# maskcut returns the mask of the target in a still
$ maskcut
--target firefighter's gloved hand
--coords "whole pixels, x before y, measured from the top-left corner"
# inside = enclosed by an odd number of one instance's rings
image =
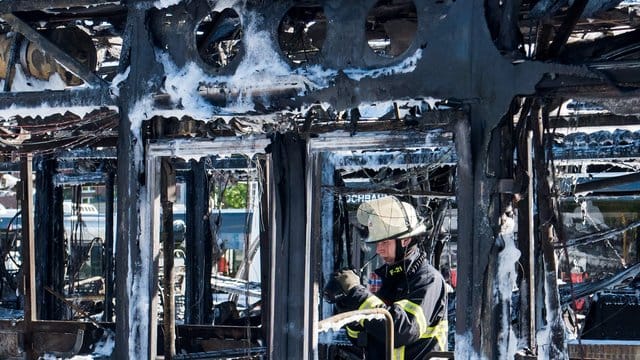
[[[349,294],[352,289],[360,284],[360,278],[353,269],[342,269],[333,274],[333,278],[338,282],[345,294]]]
[[[353,269],[343,269],[331,274],[326,285],[323,290],[323,296],[328,303],[337,304],[343,301],[349,294],[351,290],[360,284],[360,279]]]

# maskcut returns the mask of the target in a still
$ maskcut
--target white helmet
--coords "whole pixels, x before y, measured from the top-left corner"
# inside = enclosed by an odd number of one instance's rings
[[[427,227],[418,219],[415,208],[411,204],[398,200],[394,195],[376,199],[361,204],[357,211],[357,218],[359,223],[368,227],[369,236],[364,242],[373,243],[390,239],[406,238],[425,233]]]

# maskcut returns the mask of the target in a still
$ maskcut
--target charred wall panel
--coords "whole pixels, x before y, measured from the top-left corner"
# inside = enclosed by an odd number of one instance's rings
[[[38,260],[36,272],[38,298],[43,299],[39,303],[38,318],[44,320],[65,320],[65,306],[52,292],[64,295],[65,258],[65,232],[63,224],[62,187],[53,183],[57,167],[57,159],[47,158],[37,158],[38,168],[36,179],[36,189],[37,193],[35,209],[36,213],[36,252]]]
[[[307,259],[306,230],[307,223],[306,219],[306,145],[304,140],[294,134],[279,134],[274,137],[272,145],[273,179],[275,186],[275,203],[273,209],[275,216],[274,227],[275,235],[272,242],[272,252],[274,257],[273,270],[275,277],[272,286],[273,310],[271,342],[271,358],[306,359],[309,355],[309,320],[306,312],[306,284],[310,276],[305,272]]]

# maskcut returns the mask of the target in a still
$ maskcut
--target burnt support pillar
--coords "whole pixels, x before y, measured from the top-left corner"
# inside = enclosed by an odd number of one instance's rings
[[[343,200],[336,193],[333,186],[337,177],[334,163],[330,159],[329,152],[312,151],[309,155],[306,175],[307,183],[306,199],[310,209],[310,239],[309,248],[305,255],[310,266],[309,280],[313,282],[313,286],[309,286],[306,294],[307,300],[307,308],[304,313],[314,324],[333,315],[333,306],[322,299],[320,293],[333,271],[336,258],[334,248],[334,235],[336,227],[334,227],[334,208],[338,201]],[[312,349],[318,349],[318,333],[313,326],[308,330],[313,330],[307,337]],[[342,230],[347,232],[351,231],[348,222]],[[313,353],[313,356],[323,358],[324,354]],[[339,233],[338,238],[343,238]]]
[[[271,168],[271,160],[267,155],[264,159],[260,159],[258,169],[262,169],[260,176],[260,180],[263,184],[260,199],[261,204],[260,209],[260,258],[261,266],[260,277],[261,281],[262,319],[262,330],[263,339],[270,339],[273,331],[272,315],[273,303],[271,296],[272,280],[271,274],[267,269],[272,269],[271,249],[273,246],[271,241],[271,233],[272,229],[271,222],[272,218],[271,199],[273,194]]]
[[[24,288],[24,334],[23,343],[26,359],[35,359],[33,347],[33,324],[37,319],[37,308],[35,252],[34,220],[33,213],[34,208],[33,197],[33,191],[34,189],[32,179],[33,171],[32,167],[33,159],[31,154],[26,154],[21,157],[21,187],[22,235],[21,249],[22,261],[22,272]]]
[[[174,286],[174,250],[173,215],[173,206],[176,196],[176,176],[170,159],[164,158],[161,161],[160,197],[162,209],[162,231],[161,236],[163,244],[163,311],[164,349],[164,359],[172,360],[176,352],[175,341],[175,317]]]
[[[154,48],[148,27],[147,8],[151,4],[141,4],[128,7],[125,31],[118,73],[127,75],[126,80],[119,85],[118,103],[120,118],[118,129],[117,162],[117,202],[116,279],[116,325],[115,348],[112,357],[118,359],[156,359],[157,316],[157,295],[155,245],[158,240],[149,217],[156,199],[150,195],[145,178],[144,138],[141,126],[147,115],[141,108],[139,102],[149,94],[158,90],[161,79],[161,67],[156,61]],[[147,177],[156,176],[151,169]]]
[[[492,353],[498,357],[506,357],[516,353],[517,337],[511,326],[511,316],[514,305],[513,300],[513,289],[517,284],[517,264],[521,253],[516,246],[515,225],[514,213],[512,208],[515,188],[514,183],[514,150],[515,146],[513,118],[519,109],[519,100],[514,98],[508,111],[491,133],[488,150],[486,171],[489,179],[484,181],[489,185],[496,185],[490,196],[487,214],[495,239],[490,251],[489,268],[493,268],[493,289],[490,290],[495,301],[492,305],[493,313],[491,323],[492,335],[495,339]]]
[[[211,279],[212,273],[212,261],[213,241],[209,222],[210,212],[209,205],[210,189],[208,176],[205,167],[204,159],[197,162],[193,160],[190,161],[191,170],[187,176],[186,223],[185,241],[186,247],[185,272],[185,323],[190,324],[211,324],[213,319]]]
[[[458,213],[457,266],[458,273],[456,291],[456,333],[464,335],[468,333],[472,334],[473,339],[467,339],[470,341],[479,336],[478,329],[474,324],[474,319],[479,317],[479,313],[474,313],[473,308],[474,289],[473,284],[474,280],[479,281],[474,278],[473,266],[474,250],[473,246],[474,238],[473,233],[474,217],[466,215],[474,213],[474,191],[473,187],[474,175],[473,156],[471,146],[471,129],[468,119],[457,121],[454,125],[454,130],[456,153],[458,157],[457,168],[457,184],[456,192]]]
[[[105,189],[105,245],[104,254],[103,271],[105,282],[105,304],[103,316],[103,321],[109,322],[113,321],[114,307],[113,301],[114,297],[114,230],[114,185],[115,175],[114,171],[110,169],[106,176]]]
[[[57,160],[52,158],[37,158],[37,166],[39,170],[36,174],[36,182],[37,196],[35,202],[36,223],[35,223],[37,267],[36,274],[37,290],[41,298],[38,314],[40,320],[64,320],[65,305],[51,293],[44,289],[49,288],[60,294],[64,294],[64,266],[65,252],[63,210],[63,191],[62,186],[55,186],[54,179],[57,169]]]
[[[562,241],[562,230],[556,214],[557,209],[552,191],[551,178],[553,170],[548,167],[547,154],[550,138],[543,132],[548,122],[548,108],[539,104],[534,104],[531,114],[531,122],[533,126],[533,153],[534,159],[533,166],[535,177],[536,208],[538,212],[538,222],[536,228],[539,232],[539,253],[536,257],[537,261],[536,286],[536,317],[537,331],[548,330],[549,336],[546,344],[538,344],[538,355],[548,358],[561,358],[566,357],[567,352],[564,335],[564,326],[562,322],[561,307],[557,286],[556,262],[553,244],[556,237]]]
[[[520,294],[520,308],[518,326],[519,336],[529,349],[534,350],[536,345],[535,332],[535,264],[536,244],[534,218],[534,194],[532,144],[532,133],[527,121],[532,102],[530,98],[526,98],[522,106],[516,132],[517,144],[518,170],[516,174],[515,183],[520,185],[520,199],[517,205],[518,213],[518,238],[519,248],[522,254],[521,259],[522,271],[519,284]]]
[[[314,229],[321,228],[320,239],[316,243],[320,244],[322,253],[320,257],[321,263],[320,267],[325,278],[321,284],[326,284],[329,280],[330,275],[336,270],[333,260],[335,260],[334,247],[335,240],[334,235],[334,203],[335,195],[333,191],[329,190],[333,188],[335,177],[335,167],[331,162],[327,153],[320,153],[316,156],[317,162],[315,168],[319,169],[321,182],[314,189],[314,194],[319,194],[320,202],[319,207],[321,211],[313,213],[321,214],[320,218],[316,221],[321,222],[312,228]],[[333,315],[333,306],[325,302],[323,305],[321,317],[324,319]]]
[[[456,357],[469,358],[480,357],[495,358],[499,356],[501,338],[506,330],[498,322],[501,317],[498,312],[502,313],[495,291],[500,288],[496,276],[499,264],[499,253],[504,249],[504,243],[498,234],[496,227],[499,211],[496,206],[498,191],[498,183],[495,170],[490,168],[495,164],[488,163],[488,159],[500,151],[500,146],[491,146],[491,134],[497,123],[491,116],[492,112],[483,106],[471,106],[470,121],[458,121],[454,126],[456,149],[458,156],[457,172],[458,180],[457,194],[458,218],[458,275],[456,303],[456,334],[465,338],[456,337],[456,343],[469,342],[456,348]]]
[[[526,215],[526,221],[527,226],[522,228],[527,230],[526,236],[527,240],[526,252],[526,270],[525,272],[528,276],[526,287],[528,295],[526,298],[527,304],[526,308],[528,313],[527,330],[529,337],[529,345],[532,350],[536,347],[536,294],[535,287],[537,275],[536,272],[536,256],[539,250],[539,242],[534,229],[536,225],[534,217],[535,198],[534,193],[534,174],[532,157],[533,145],[533,133],[527,130],[527,139],[526,144],[528,156],[527,157],[527,171],[528,175],[527,188],[527,196],[525,204],[527,208],[522,216]]]
[[[268,340],[269,348],[269,359],[308,359],[312,356],[311,339],[312,327],[307,290],[311,280],[309,259],[310,247],[306,230],[307,225],[306,188],[306,142],[295,133],[275,134],[272,143],[273,173],[274,186],[273,211],[273,225],[274,237],[272,242],[271,255],[273,262],[271,267],[272,289],[271,295],[273,332]]]

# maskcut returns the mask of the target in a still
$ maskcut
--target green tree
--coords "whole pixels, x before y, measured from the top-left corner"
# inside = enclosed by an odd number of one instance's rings
[[[238,184],[228,187],[224,190],[223,195],[223,202],[225,208],[234,208],[232,209],[246,208],[247,204],[247,199],[248,187],[246,183],[238,183]]]

